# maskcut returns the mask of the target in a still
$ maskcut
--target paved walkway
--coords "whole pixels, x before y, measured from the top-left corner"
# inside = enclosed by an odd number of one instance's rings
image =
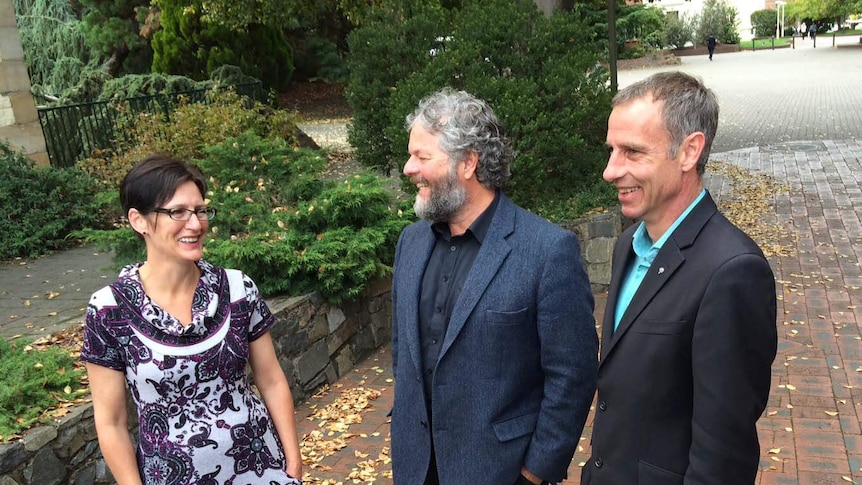
[[[759,425],[762,449],[759,484],[862,484],[862,367],[862,266],[862,98],[857,79],[862,79],[862,48],[829,48],[822,36],[816,49],[799,42],[796,49],[720,54],[711,63],[703,56],[682,59],[684,64],[663,69],[682,69],[700,76],[717,92],[723,111],[714,158],[769,176],[790,189],[773,195],[774,212],[764,219],[786,228],[793,255],[770,257],[779,290],[779,354],[773,367],[773,383],[769,406]],[[306,458],[315,462],[315,469],[306,464],[307,483],[389,483],[387,413],[392,401],[390,350],[385,346],[331,388],[297,408],[300,433],[308,436]],[[109,257],[89,246],[36,260],[0,263],[0,333],[7,338],[16,335],[41,335],[79,321],[89,294],[113,279]],[[732,189],[724,178],[710,177],[708,184],[721,203],[733,197]],[[582,446],[572,463],[568,483],[579,483],[579,464],[589,456],[589,440],[582,437]],[[657,70],[621,71],[619,85],[624,86]],[[600,316],[604,295],[597,295]]]

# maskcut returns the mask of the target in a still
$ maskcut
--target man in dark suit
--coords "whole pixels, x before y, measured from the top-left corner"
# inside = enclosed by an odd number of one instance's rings
[[[615,185],[624,216],[641,221],[620,235],[612,261],[612,278],[603,322],[596,411],[592,436],[592,456],[582,470],[583,485],[682,484],[753,485],[760,454],[756,424],[767,403],[772,365],[777,347],[775,282],[770,266],[755,243],[718,212],[701,179],[718,123],[718,105],[713,93],[698,80],[680,72],[659,73],[622,90],[615,96],[608,124],[607,145],[611,153],[603,178]]]
[[[422,220],[404,229],[397,246],[392,289],[393,311],[392,345],[395,391],[391,425],[391,452],[395,484],[502,485],[557,482],[564,479],[583,427],[594,391],[598,348],[591,294],[576,236],[515,205],[500,191],[510,175],[511,155],[496,116],[484,102],[466,93],[445,89],[426,97],[406,122],[410,132],[409,155],[403,171],[418,188],[414,208]]]

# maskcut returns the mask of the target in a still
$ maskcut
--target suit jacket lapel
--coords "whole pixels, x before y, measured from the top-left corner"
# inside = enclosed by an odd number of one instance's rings
[[[501,192],[500,199],[487,234],[469,273],[453,310],[437,361],[441,360],[463,328],[468,318],[512,249],[505,239],[514,231],[515,221],[515,205]]]
[[[404,334],[403,339],[407,343],[414,366],[418,369],[422,369],[421,360],[419,325],[419,306],[422,278],[435,243],[435,239],[430,224],[423,222],[423,226],[416,231],[417,235],[414,241],[405,241],[397,270],[400,274],[409,276],[399,279],[399,300],[403,300],[405,306],[404,325],[399,328]]]
[[[623,252],[619,259],[622,260],[622,268],[614,268],[613,273],[614,280],[613,295],[609,294],[609,302],[613,296],[613,305],[608,305],[603,324],[603,338],[601,360],[603,362],[659,291],[685,261],[684,250],[691,246],[707,222],[716,213],[716,206],[708,192],[702,201],[691,211],[665,243],[656,257],[622,317],[619,327],[613,332],[614,310],[615,304],[622,278],[622,271],[626,269],[632,252],[632,241],[626,241],[628,251]],[[617,267],[619,262],[615,259],[613,264]]]

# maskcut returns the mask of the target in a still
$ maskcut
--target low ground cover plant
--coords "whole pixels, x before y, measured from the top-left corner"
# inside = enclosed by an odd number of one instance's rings
[[[77,358],[66,349],[59,347],[45,347],[37,350],[26,339],[9,342],[0,337],[0,442],[5,442],[15,438],[24,430],[36,423],[45,422],[53,417],[47,412],[61,402],[70,401],[80,394],[83,370],[74,366]]]

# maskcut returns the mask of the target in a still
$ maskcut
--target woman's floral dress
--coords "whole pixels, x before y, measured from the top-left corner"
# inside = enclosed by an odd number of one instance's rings
[[[139,275],[140,263],[124,267],[116,282],[94,293],[87,308],[81,360],[124,372],[131,395],[137,407],[139,426],[137,459],[143,484],[251,485],[300,484],[286,473],[284,452],[264,403],[251,391],[246,371],[250,343],[264,334],[275,324],[274,319],[252,280],[238,271],[218,268],[202,260],[197,263],[201,273],[192,304],[192,323],[186,327],[154,303],[144,292]]]

